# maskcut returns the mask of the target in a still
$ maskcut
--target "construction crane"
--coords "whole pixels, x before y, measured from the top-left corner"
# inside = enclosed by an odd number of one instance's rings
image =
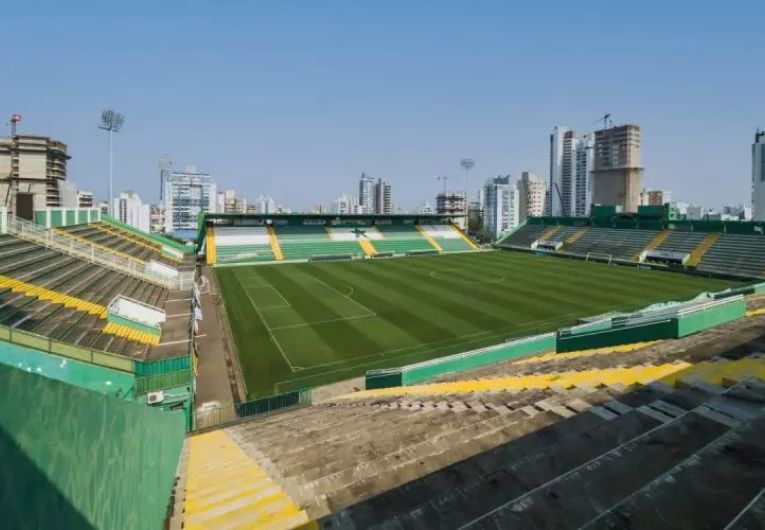
[[[611,114],[606,112],[603,116],[594,122],[592,123],[597,123],[602,121],[603,125],[603,129],[607,129],[614,126],[614,124],[612,120],[611,119]]]

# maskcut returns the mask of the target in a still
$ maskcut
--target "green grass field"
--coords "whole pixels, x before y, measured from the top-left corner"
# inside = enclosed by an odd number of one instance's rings
[[[637,309],[658,301],[689,298],[705,290],[720,290],[735,283],[671,273],[553,258],[513,252],[483,252],[398,259],[215,268],[250,397],[285,391],[291,388],[314,386],[361,375],[370,368],[392,367],[494,344],[510,338],[548,331],[576,323],[578,318],[615,310]]]

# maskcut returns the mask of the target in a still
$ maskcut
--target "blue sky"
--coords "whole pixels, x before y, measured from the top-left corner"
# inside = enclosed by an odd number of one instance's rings
[[[547,178],[548,135],[557,123],[579,130],[593,129],[605,111],[617,122],[639,123],[643,128],[644,186],[671,189],[676,199],[712,205],[750,201],[750,146],[756,126],[765,126],[765,58],[762,52],[764,17],[761,0],[743,0],[724,4],[708,1],[641,1],[525,2],[476,0],[216,1],[14,2],[3,7],[4,74],[0,89],[0,115],[24,114],[20,131],[52,135],[70,145],[70,179],[102,196],[106,194],[105,138],[96,127],[101,109],[110,105],[126,114],[126,124],[116,143],[116,189],[135,189],[146,201],[158,199],[158,158],[165,152],[176,162],[214,173],[220,189],[232,188],[252,199],[264,192],[296,210],[308,207],[316,200],[327,203],[343,191],[353,191],[362,170],[393,183],[394,201],[409,209],[441,190],[436,175],[447,175],[460,182],[459,159],[466,156],[476,159],[471,189],[488,176],[532,170]]]

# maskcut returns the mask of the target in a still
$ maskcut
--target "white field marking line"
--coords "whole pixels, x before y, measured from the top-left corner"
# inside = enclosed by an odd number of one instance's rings
[[[262,288],[266,287],[271,289],[283,300],[284,304],[277,304],[266,306],[261,307],[258,309],[264,310],[284,308],[290,308],[292,307],[288,300],[273,286],[265,283],[258,285],[248,285],[246,286],[242,284],[242,287],[246,290],[251,287],[254,288]]]
[[[237,277],[237,280],[242,288],[245,292],[252,305],[259,317],[265,328],[267,329],[271,339],[277,347],[280,353],[289,366],[290,370],[294,372],[295,370],[292,364],[289,359],[286,355],[281,345],[274,335],[263,316],[260,310],[251,297],[249,293],[246,288],[242,284]]]
[[[368,312],[369,316],[377,316],[377,314],[373,311],[364,305],[352,298],[348,295],[344,294],[335,288],[331,286],[322,280],[310,273],[310,271],[305,271],[308,275],[331,290],[335,292],[341,296],[346,298],[364,310]],[[353,291],[352,289],[351,293],[352,295]],[[348,285],[345,286],[349,287]]]
[[[506,331],[514,328],[496,328],[496,329],[462,335],[415,345],[402,347],[369,354],[362,356],[355,357],[351,360],[362,360],[372,357],[385,357],[389,354],[404,351],[401,356],[394,356],[390,358],[391,360],[400,357],[421,353],[430,346],[438,344],[448,344],[453,341],[468,338],[472,338],[479,341],[482,336],[502,336]],[[319,368],[349,362],[350,360],[339,360],[326,363],[315,364],[304,368],[308,369]],[[571,313],[549,320],[554,324],[575,316],[575,313]],[[351,368],[364,365],[364,363],[355,363],[348,366]],[[543,324],[548,322],[540,320],[541,321],[534,321],[533,324]],[[324,374],[344,370],[341,369],[328,372],[321,372]],[[315,374],[307,377],[313,377],[321,374]],[[511,338],[511,339],[518,338],[524,338],[521,336]],[[520,331],[524,328],[516,328]],[[405,350],[411,349],[411,351],[405,351]]]
[[[183,313],[170,315],[166,315],[166,318],[173,318],[178,317],[189,316],[191,315],[190,311],[189,313]]]
[[[376,315],[366,314],[367,315],[362,315],[347,317],[343,317],[318,321],[306,322],[298,324],[287,325],[275,327],[271,328],[272,331],[277,331],[317,325],[327,323],[343,321],[362,319],[376,317]]]

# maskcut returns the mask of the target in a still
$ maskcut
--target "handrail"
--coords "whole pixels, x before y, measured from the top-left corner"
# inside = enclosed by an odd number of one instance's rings
[[[129,275],[139,279],[171,289],[182,289],[186,279],[181,275],[177,278],[169,278],[147,272],[145,266],[106,251],[100,250],[94,245],[90,245],[81,241],[61,235],[30,222],[8,215],[8,233],[16,236],[68,254]]]

